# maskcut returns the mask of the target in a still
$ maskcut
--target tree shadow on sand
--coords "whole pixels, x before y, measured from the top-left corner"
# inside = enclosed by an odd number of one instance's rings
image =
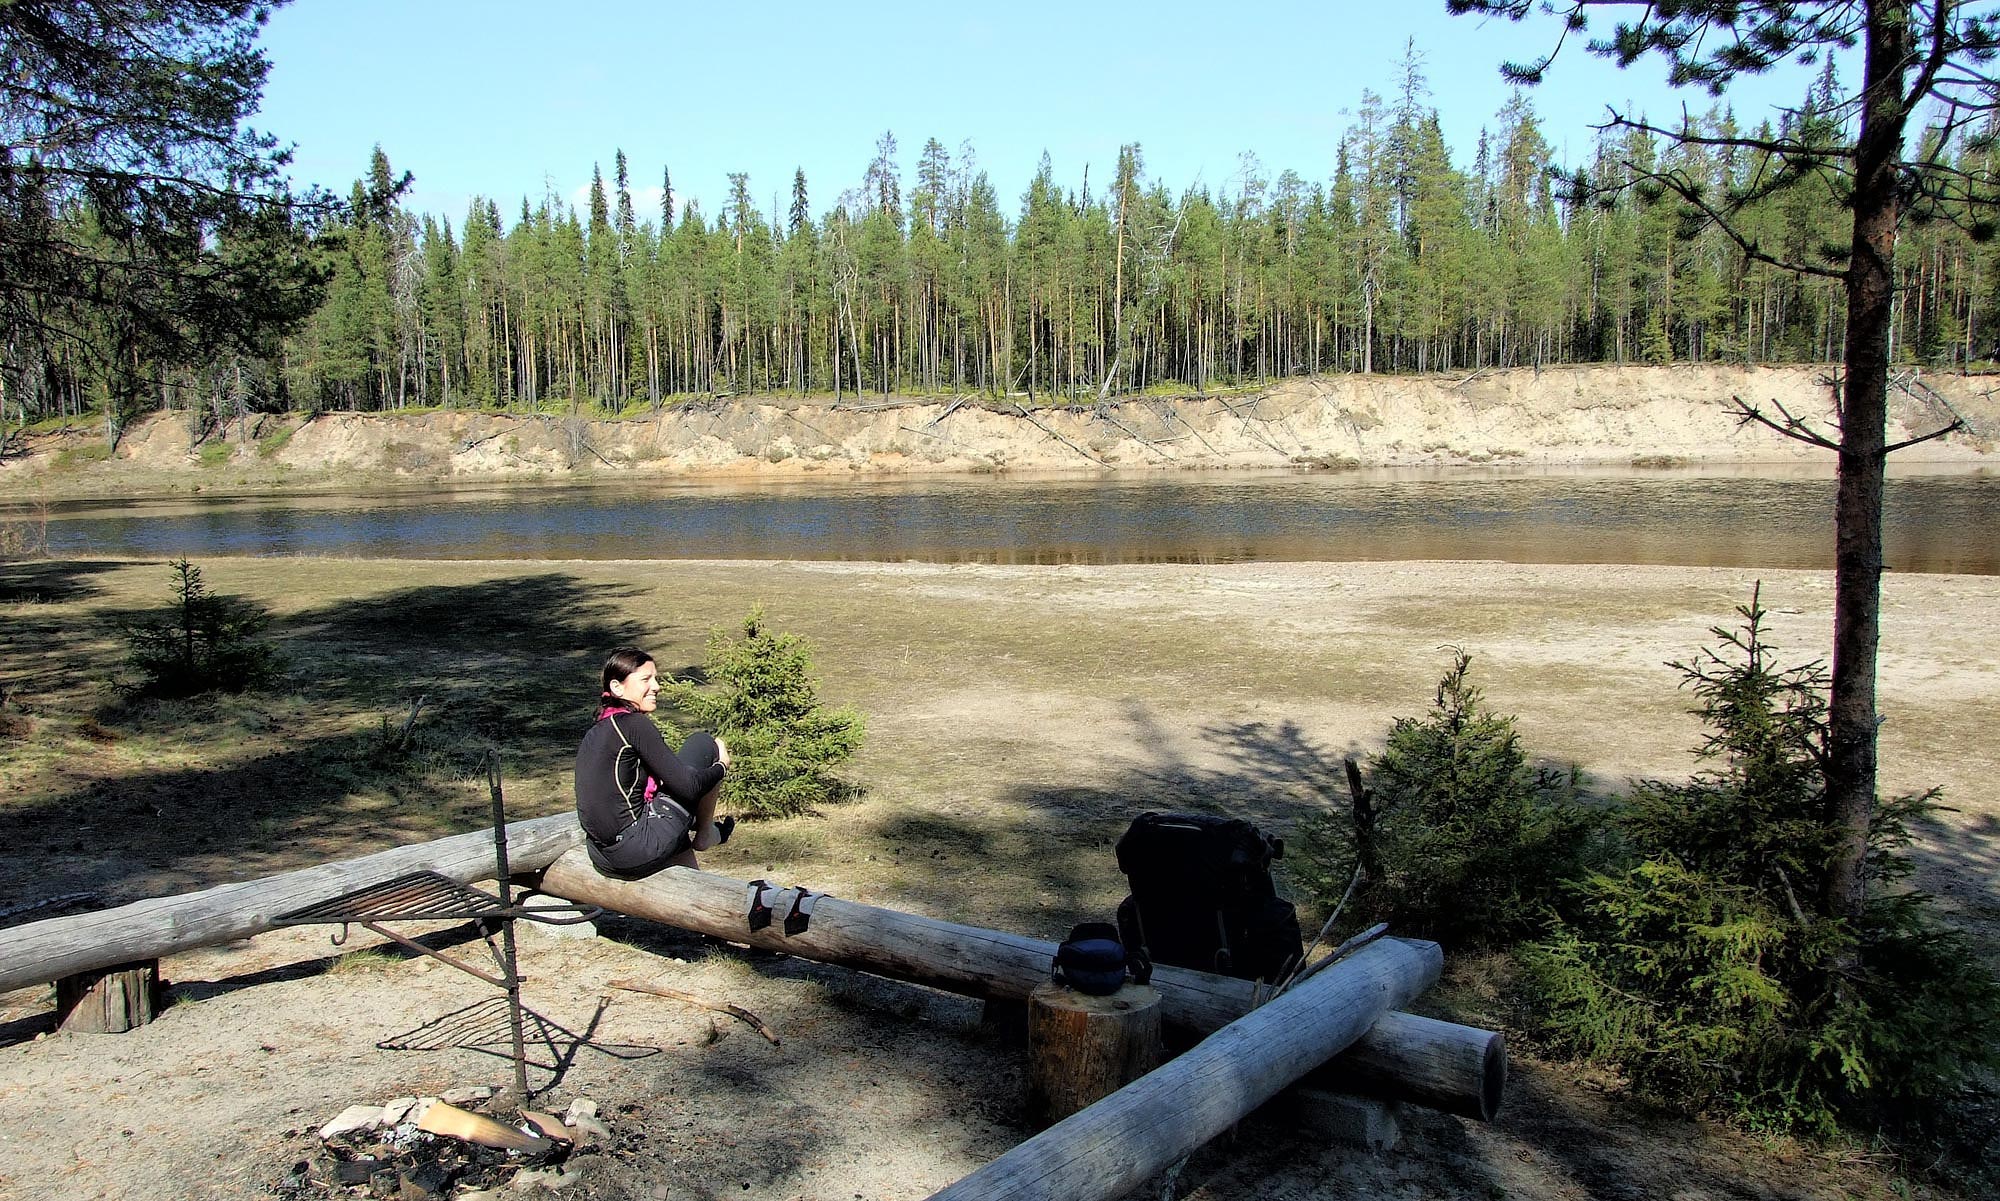
[[[123,569],[127,564],[82,560],[34,560],[30,561],[0,561],[0,604],[60,604],[86,599],[99,594],[100,590],[93,580],[95,576]]]
[[[200,698],[175,703],[114,699],[99,709],[93,724],[111,739],[148,733],[169,741],[238,737],[264,748],[236,755],[212,747],[200,768],[167,762],[107,779],[83,764],[58,776],[79,781],[71,788],[13,802],[0,811],[0,841],[13,851],[0,866],[0,901],[48,890],[50,878],[97,890],[112,904],[351,856],[483,825],[489,814],[480,766],[489,747],[502,751],[510,775],[558,770],[573,753],[603,651],[633,636],[617,609],[632,593],[556,572],[463,584],[417,588],[333,604],[291,618],[272,634],[290,660],[295,697]],[[146,614],[97,614],[98,626]],[[425,706],[406,730],[404,724],[418,696]],[[464,782],[467,788],[439,788],[439,780]]]
[[[1177,754],[1148,706],[1134,700],[1127,705],[1126,720],[1140,732],[1137,744],[1157,748],[1153,758],[1107,779],[1095,776],[1088,784],[1023,779],[1004,792],[997,820],[984,814],[964,814],[942,807],[916,815],[897,813],[879,821],[871,836],[882,856],[903,868],[900,892],[917,912],[1047,938],[1059,938],[1078,920],[1108,920],[1127,887],[1116,863],[1115,844],[1136,817],[1147,811],[1193,812],[1243,818],[1280,837],[1289,836],[1300,820],[1346,802],[1342,756],[1361,753],[1355,742],[1339,750],[1314,739],[1296,721],[1220,723],[1201,730],[1201,741],[1218,753],[1204,758],[1226,766],[1199,765]],[[967,890],[961,882],[977,872],[982,911],[967,915]]]
[[[0,621],[0,686],[13,696],[41,696],[73,687],[102,655],[101,643],[108,627],[94,620],[88,629],[78,629],[78,613],[68,606],[100,596],[103,590],[94,577],[123,569],[127,565],[103,562],[68,561],[38,561],[30,562],[0,562],[0,606],[9,610]]]

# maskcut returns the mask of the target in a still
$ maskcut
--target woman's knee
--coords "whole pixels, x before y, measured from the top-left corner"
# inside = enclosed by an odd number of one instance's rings
[[[705,731],[695,731],[686,738],[678,753],[680,758],[698,770],[711,766],[720,761],[720,749],[714,736]]]

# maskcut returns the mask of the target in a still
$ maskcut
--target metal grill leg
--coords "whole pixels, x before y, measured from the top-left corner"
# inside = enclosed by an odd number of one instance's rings
[[[513,920],[511,916],[500,919],[504,961],[502,965],[508,1002],[510,1029],[515,1071],[515,1088],[522,1105],[532,1097],[527,1086],[523,1019]],[[502,908],[512,910],[506,827],[498,751],[489,752],[488,763],[494,834],[498,889]]]

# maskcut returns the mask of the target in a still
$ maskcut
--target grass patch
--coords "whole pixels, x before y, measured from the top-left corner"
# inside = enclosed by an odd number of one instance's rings
[[[303,423],[292,421],[282,422],[270,433],[258,439],[256,453],[261,458],[268,459],[274,457],[286,447],[300,428],[303,428]]]
[[[53,467],[57,470],[75,470],[90,465],[109,461],[113,449],[106,443],[94,440],[83,444],[64,447],[54,456]]]
[[[325,974],[331,976],[353,976],[380,973],[402,962],[402,957],[383,948],[377,947],[368,947],[345,953],[336,958],[327,966]]]

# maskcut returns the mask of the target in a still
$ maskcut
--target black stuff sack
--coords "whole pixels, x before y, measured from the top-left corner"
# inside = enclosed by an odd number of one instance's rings
[[[1069,938],[1058,947],[1052,967],[1052,980],[1076,991],[1090,995],[1107,996],[1117,992],[1126,982],[1128,971],[1128,956],[1115,925],[1105,922],[1085,922],[1072,927]],[[1140,984],[1150,978],[1150,970],[1141,960],[1133,974]]]

